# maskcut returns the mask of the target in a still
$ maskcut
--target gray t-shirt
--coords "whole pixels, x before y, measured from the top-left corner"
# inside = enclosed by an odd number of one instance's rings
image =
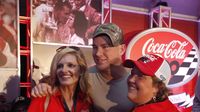
[[[127,82],[128,74],[125,76],[117,80],[112,80],[110,81],[106,79],[93,67],[93,68],[89,70],[89,75],[88,80],[91,86],[91,91],[90,89],[89,93],[93,101],[94,105],[95,112],[130,112],[130,111],[134,106],[135,105],[131,102],[129,100],[127,96],[128,90],[127,86]]]

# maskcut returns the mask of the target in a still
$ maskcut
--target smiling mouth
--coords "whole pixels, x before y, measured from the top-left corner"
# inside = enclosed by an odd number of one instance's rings
[[[60,78],[67,79],[72,78],[72,75],[67,74],[69,75],[63,74],[59,76],[62,77]]]
[[[105,62],[105,59],[96,59],[96,62],[99,64],[101,64]]]
[[[60,77],[62,81],[69,81],[73,79],[72,76],[64,76]]]
[[[71,78],[72,77],[68,75],[66,76],[67,75],[61,77],[67,78]]]
[[[129,83],[128,85],[128,89],[131,90],[138,90],[137,86],[134,84]]]

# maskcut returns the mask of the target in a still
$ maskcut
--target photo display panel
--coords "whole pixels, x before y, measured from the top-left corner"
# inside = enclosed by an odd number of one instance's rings
[[[101,23],[101,18],[102,12],[101,10],[102,4],[101,0],[79,0],[78,4],[75,0],[40,0],[40,2],[33,0],[32,3],[32,15],[31,19],[32,23],[32,38],[34,42],[58,43],[65,44],[81,45],[85,45],[87,46],[92,44],[92,34],[97,25]]]

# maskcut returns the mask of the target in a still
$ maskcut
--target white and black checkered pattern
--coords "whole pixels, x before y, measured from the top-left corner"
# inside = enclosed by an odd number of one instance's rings
[[[194,72],[196,68],[197,66],[198,68],[198,57],[197,52],[195,48],[193,48],[189,53],[187,57],[183,60],[183,62],[179,67],[179,68],[178,72],[173,75],[172,73],[172,77],[169,83],[170,84],[179,83],[179,82],[187,80],[187,79],[193,75],[195,75]]]

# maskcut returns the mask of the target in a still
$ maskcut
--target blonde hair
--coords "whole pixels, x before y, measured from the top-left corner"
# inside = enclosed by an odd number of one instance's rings
[[[51,82],[50,84],[53,88],[55,87],[59,87],[60,85],[59,80],[58,80],[56,72],[58,63],[63,57],[64,56],[67,54],[71,54],[75,56],[77,60],[78,64],[80,68],[80,72],[79,70],[80,76],[79,85],[77,86],[80,86],[82,92],[86,94],[88,97],[88,88],[90,87],[88,82],[87,81],[86,75],[87,73],[87,65],[85,57],[82,51],[77,47],[72,46],[70,47],[65,47],[62,49],[58,51],[57,52],[54,57],[51,64],[50,71]]]

